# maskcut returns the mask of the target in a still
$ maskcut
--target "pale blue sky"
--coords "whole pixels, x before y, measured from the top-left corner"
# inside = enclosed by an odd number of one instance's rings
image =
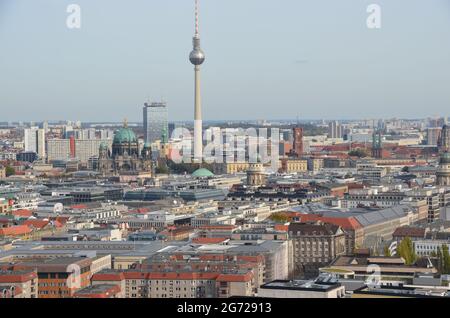
[[[201,0],[201,29],[202,43],[207,59],[202,70],[204,119],[243,119],[320,118],[419,117],[450,114],[450,0]],[[188,61],[193,31],[193,0],[0,0],[0,98],[1,120],[44,120],[69,119],[87,121],[119,121],[126,116],[131,121],[141,120],[141,106],[146,99],[165,99],[168,103],[170,120],[190,120],[193,116],[193,68]],[[366,26],[366,8],[369,3],[381,4],[382,11],[382,30],[369,30]],[[66,29],[66,6],[72,3],[80,4],[82,9],[82,30]]]

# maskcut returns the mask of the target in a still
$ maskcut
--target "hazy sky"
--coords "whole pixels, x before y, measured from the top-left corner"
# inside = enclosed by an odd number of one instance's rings
[[[419,117],[450,114],[450,0],[201,0],[201,42],[207,58],[202,70],[203,108],[204,119],[285,119],[298,117],[302,119],[323,118]],[[168,101],[170,120],[190,120],[193,116],[193,67],[188,61],[193,31],[193,0],[0,0],[0,120],[46,120],[67,119],[87,121],[121,121],[125,116],[131,121],[141,120],[142,105],[147,99]],[[66,28],[66,8],[73,2],[82,7],[82,26],[79,31]],[[382,11],[382,29],[367,29],[367,6],[372,3],[380,4]]]

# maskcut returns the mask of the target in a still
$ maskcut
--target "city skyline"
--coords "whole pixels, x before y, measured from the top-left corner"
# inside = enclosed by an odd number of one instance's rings
[[[450,8],[446,2],[440,0],[426,6],[417,1],[378,1],[382,9],[383,24],[380,30],[370,30],[365,26],[367,1],[363,1],[359,7],[344,0],[338,4],[327,1],[284,1],[282,5],[267,1],[249,1],[245,3],[210,1],[202,4],[203,41],[208,48],[209,57],[204,72],[204,120],[301,118],[331,119],[385,117],[427,117],[445,113],[450,97],[445,85],[448,80],[450,45],[442,41],[450,32]],[[176,6],[153,1],[138,1],[125,12],[119,1],[78,2],[82,9],[82,26],[80,30],[68,30],[65,25],[67,3],[55,4],[45,0],[38,4],[21,1],[2,0],[0,37],[3,41],[0,81],[5,90],[0,97],[0,109],[23,109],[23,121],[74,118],[81,120],[117,121],[125,117],[139,122],[142,102],[150,98],[154,100],[164,97],[170,110],[169,117],[171,121],[190,120],[193,94],[191,72],[185,56],[190,44],[187,38],[192,36],[192,1],[177,1]],[[4,117],[6,121],[19,119],[8,111]]]

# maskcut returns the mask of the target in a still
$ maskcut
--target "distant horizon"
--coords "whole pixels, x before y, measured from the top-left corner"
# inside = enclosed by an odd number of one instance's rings
[[[332,121],[345,122],[363,121],[380,120],[394,120],[417,121],[432,119],[439,119],[447,117],[445,116],[428,116],[424,117],[420,117],[414,118],[402,117],[368,118],[356,118],[338,119],[334,118],[328,119],[316,119],[312,118],[300,119],[232,119],[204,119],[202,123],[224,123],[231,122],[236,123],[241,122],[246,123],[264,121],[271,123],[278,122],[288,123],[293,123],[297,122],[302,123],[319,122],[323,121],[328,122]],[[60,123],[69,121],[74,122],[80,121],[83,124],[107,124],[118,125],[123,124],[124,120],[112,121],[86,121],[75,119],[58,119],[54,120],[20,120],[0,121],[0,125],[9,124],[9,123],[16,124],[20,123],[27,124],[33,123],[37,124],[41,124],[45,122],[52,124]],[[193,119],[179,120],[169,120],[169,123],[193,123]],[[142,121],[131,121],[127,119],[127,124],[142,124]]]
[[[376,0],[381,9],[381,29],[371,29],[367,27],[368,7],[374,1],[332,0],[255,0],[237,1],[200,0],[200,33],[206,60],[202,68],[203,120],[232,120],[236,118],[322,118],[326,120],[352,118],[378,118],[425,117],[447,112],[450,105],[450,5],[448,0],[425,2],[421,0]],[[194,30],[194,0],[136,0],[130,3],[119,0],[76,0],[81,9],[81,29],[67,28],[69,2],[48,0],[1,0],[0,5],[0,36],[2,49],[0,53],[0,111],[7,122],[22,115],[21,121],[51,120],[55,118],[76,118],[81,121],[115,121],[125,117],[132,121],[139,121],[144,101],[165,99],[169,107],[169,120],[186,121],[194,118],[194,72],[188,56],[191,49]]]

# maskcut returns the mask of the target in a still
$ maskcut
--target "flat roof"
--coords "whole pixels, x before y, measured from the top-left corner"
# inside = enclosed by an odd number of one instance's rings
[[[326,292],[342,286],[341,284],[333,280],[328,283],[323,282],[319,283],[311,280],[291,280],[293,281],[285,280],[276,280],[269,283],[265,284],[260,287],[262,289],[271,289],[290,290],[307,291]]]

